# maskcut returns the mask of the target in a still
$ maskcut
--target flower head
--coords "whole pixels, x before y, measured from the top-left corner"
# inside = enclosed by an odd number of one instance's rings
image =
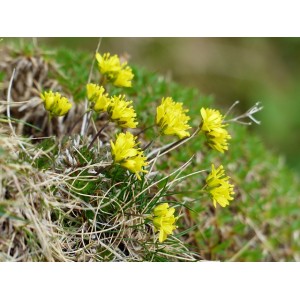
[[[132,69],[127,65],[127,61],[121,64],[119,57],[116,55],[112,56],[108,53],[103,54],[103,56],[98,53],[96,55],[96,60],[97,60],[100,73],[107,76],[108,80],[112,81],[113,84],[118,87],[131,87],[132,83],[131,82],[134,76],[132,72]]]
[[[115,80],[113,82],[114,85],[118,87],[131,87],[132,85],[131,80],[132,80],[134,76],[132,72],[132,69],[128,66],[119,71],[116,76]]]
[[[153,225],[154,225],[156,231],[159,231],[159,242],[161,243],[165,241],[168,235],[173,233],[173,231],[177,228],[174,224],[178,218],[174,216],[175,210],[176,209],[172,207],[170,208],[168,203],[164,203],[156,206],[153,211],[152,216]]]
[[[56,92],[57,93],[53,93],[52,91],[47,92],[45,91],[45,92],[40,94],[41,99],[44,101],[44,106],[47,111],[49,111],[52,116],[61,116],[65,115],[69,111],[72,106],[70,102],[66,97],[62,97],[60,93]]]
[[[202,122],[201,129],[204,132],[209,132],[213,130],[225,126],[222,124],[223,118],[223,117],[219,111],[214,109],[208,109],[210,108],[204,109],[206,108],[201,108],[200,112],[203,120]]]
[[[180,139],[190,136],[188,131],[191,127],[188,124],[190,117],[185,114],[188,110],[182,107],[183,103],[175,103],[171,97],[167,97],[162,99],[161,105],[157,107],[156,124],[161,128],[161,132],[166,135],[177,135]]]
[[[96,55],[96,60],[97,60],[100,73],[104,75],[107,75],[110,79],[115,77],[117,73],[121,70],[121,66],[119,57],[116,55],[110,56],[110,53],[104,53],[103,56],[98,53]]]
[[[109,115],[111,120],[115,122],[120,126],[126,128],[136,128],[138,122],[136,122],[136,114],[133,108],[130,104],[133,102],[125,100],[125,96],[123,95],[124,96],[118,95],[120,96],[113,96],[107,108],[107,111]]]
[[[208,139],[208,145],[212,148],[222,153],[224,153],[224,150],[228,150],[228,144],[227,140],[231,138],[226,129],[222,128],[220,128],[213,130],[205,135]]]
[[[114,162],[118,163],[123,161],[129,158],[131,158],[137,155],[139,151],[136,147],[139,145],[136,142],[137,137],[135,137],[129,132],[125,132],[127,133],[121,133],[117,135],[116,142],[114,143],[111,141],[112,154]]]
[[[224,169],[222,165],[217,169],[216,170],[213,164],[212,165],[212,170],[211,172],[206,179],[207,188],[212,198],[214,206],[216,207],[216,203],[218,202],[220,206],[224,207],[229,204],[229,200],[233,200],[232,196],[234,193],[233,189],[234,185],[230,184],[228,180],[229,180],[230,177],[225,175],[225,173]]]
[[[125,132],[127,133],[122,133],[118,134],[115,143],[111,142],[111,151],[114,162],[129,170],[130,172],[135,173],[136,177],[140,180],[141,178],[139,172],[147,173],[148,172],[142,168],[148,165],[147,160],[143,153],[141,149],[137,147],[139,145],[136,141],[137,137],[135,137],[129,132]]]
[[[139,172],[146,173],[148,173],[148,171],[144,170],[143,167],[148,165],[147,160],[142,151],[140,150],[136,156],[126,159],[125,161],[121,163],[122,166],[130,171],[130,172],[135,173],[136,176],[138,180],[141,180],[141,176],[140,178]]]
[[[224,127],[227,126],[223,122],[224,118],[218,110],[206,108],[201,108],[200,112],[202,117],[202,122],[200,126],[200,130],[205,134],[208,141],[208,145],[212,148],[222,153],[226,150],[228,150],[228,144],[227,140],[232,138],[231,137],[228,132]]]
[[[108,106],[110,102],[110,97],[109,99],[108,94],[104,94],[105,90],[104,87],[98,85],[96,84],[90,83],[86,85],[87,93],[87,97],[89,101],[93,104],[93,110],[97,112],[102,112],[106,111]]]

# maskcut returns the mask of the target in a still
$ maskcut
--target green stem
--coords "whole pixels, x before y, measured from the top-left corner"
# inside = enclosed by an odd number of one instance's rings
[[[143,149],[142,147],[142,151],[144,151],[148,149],[154,142],[156,140],[157,140],[160,135],[157,135],[156,137],[145,146],[144,147]]]
[[[53,132],[52,124],[51,120],[52,121],[51,115],[52,114],[48,113],[48,124],[49,136],[52,136]]]
[[[149,157],[148,161],[151,162],[155,159],[164,155],[180,146],[184,144],[190,140],[197,135],[200,130],[200,128],[198,127],[193,134],[189,137],[184,138],[180,140],[176,141],[170,145],[170,146],[163,150],[163,152],[159,153],[158,157],[157,155],[156,157],[154,153],[154,157]]]
[[[99,85],[104,87],[106,91],[105,85],[107,81],[107,77],[104,75],[103,75],[100,80]]]
[[[141,130],[141,131],[136,134],[136,136],[138,136],[143,133],[149,129],[153,128],[153,127],[157,125],[155,124],[152,125],[147,127]]]

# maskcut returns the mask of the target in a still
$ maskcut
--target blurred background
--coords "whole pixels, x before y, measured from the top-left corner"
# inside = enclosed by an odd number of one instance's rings
[[[249,128],[257,133],[270,149],[279,155],[284,156],[289,166],[300,173],[300,157],[298,153],[300,142],[300,116],[300,38],[102,38],[100,52],[109,52],[113,54],[128,54],[130,63],[138,65],[159,73],[170,76],[173,80],[186,86],[198,88],[202,93],[214,96],[217,105],[222,106],[223,113],[236,100],[240,100],[240,105],[235,108],[236,113],[243,112],[259,100],[265,108],[255,116],[262,121],[261,125],[254,125]],[[99,38],[38,38],[36,40],[39,46],[62,47],[79,50],[91,51],[91,56],[97,45]]]

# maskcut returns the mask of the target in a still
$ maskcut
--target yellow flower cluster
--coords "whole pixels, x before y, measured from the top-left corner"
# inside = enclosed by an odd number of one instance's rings
[[[172,234],[173,232],[177,227],[174,225],[177,219],[179,219],[174,216],[175,210],[175,208],[171,207],[170,209],[168,203],[164,203],[156,206],[153,211],[152,218],[153,224],[155,228],[156,231],[159,231],[159,242],[161,243],[165,241],[168,235]]]
[[[125,95],[114,96],[110,98],[107,93],[105,94],[105,90],[103,86],[96,85],[96,84],[91,83],[86,85],[87,92],[87,96],[88,100],[92,103],[92,109],[96,112],[103,112],[107,111],[109,115],[111,121],[116,122],[120,126],[124,128],[136,128],[138,122],[136,122],[136,113],[131,105],[132,101],[128,101],[125,99]]]
[[[233,196],[230,196],[234,194],[233,188],[235,187],[231,184],[230,184],[228,180],[230,177],[225,175],[225,173],[224,169],[222,165],[217,169],[216,170],[213,164],[212,165],[212,170],[211,172],[206,179],[207,188],[213,200],[213,203],[216,208],[216,203],[218,202],[220,206],[224,207],[229,204],[229,200],[233,200]]]
[[[127,62],[125,62],[121,64],[119,57],[116,55],[110,56],[110,53],[106,53],[102,55],[98,53],[96,55],[96,60],[97,60],[100,73],[106,76],[115,86],[120,87],[131,87],[132,83],[131,82],[134,76],[132,72],[132,70],[128,65],[127,67]]]
[[[68,112],[72,106],[70,102],[66,97],[62,97],[60,93],[56,92],[57,93],[53,93],[52,91],[47,92],[45,91],[45,92],[40,94],[41,99],[43,100],[45,109],[53,116],[62,116],[68,113]]]
[[[107,111],[107,108],[110,102],[110,97],[109,99],[107,92],[106,94],[104,93],[105,91],[104,87],[98,85],[96,84],[90,83],[86,85],[87,93],[87,97],[89,101],[93,104],[93,107],[94,111],[99,112],[103,112]]]
[[[136,128],[138,124],[136,120],[137,115],[132,105],[132,101],[126,99],[124,95],[114,96],[110,97],[103,86],[92,83],[86,84],[86,95],[90,104],[88,112],[92,109],[98,113],[103,112],[107,112],[109,119],[104,127],[98,131],[92,140],[88,148],[89,150],[94,142],[100,135],[102,131],[110,121],[114,122],[123,128]],[[149,164],[147,158],[137,142],[137,137],[128,131],[117,134],[115,140],[110,140],[111,152],[113,163],[108,165],[118,165],[134,174],[138,180],[141,180],[141,175],[149,172],[145,169]],[[176,135],[180,140],[190,136],[190,118],[187,114],[189,110],[183,107],[183,103],[174,101],[172,97],[165,97],[161,99],[161,103],[156,109],[156,114],[155,123],[159,128],[160,134],[167,135]],[[200,131],[204,133],[208,141],[210,147],[222,153],[228,149],[228,141],[231,137],[225,127],[224,118],[218,110],[207,108],[201,108],[200,112],[202,119],[200,126],[194,133],[191,138],[193,137]],[[110,53],[101,54],[97,52],[96,57],[99,70],[103,77],[102,85],[109,82],[118,87],[132,87],[133,71],[127,64],[127,62],[121,63],[120,58],[116,55],[111,56]],[[212,163],[211,171],[207,177],[205,188],[213,202],[214,208],[218,203],[221,207],[225,207],[233,200],[234,190],[234,185],[229,183],[230,177],[225,174],[224,167],[221,165],[216,169]],[[169,237],[177,227],[175,224],[178,218],[174,216],[175,212],[175,207],[169,207],[169,203],[163,203],[156,206],[151,213],[147,214],[147,218],[152,220],[155,232],[159,232],[158,239],[161,244]],[[41,94],[45,109],[53,116],[62,116],[68,113],[72,105],[70,101],[59,93],[55,93],[49,91]],[[159,158],[161,151],[165,154],[191,139],[185,139],[185,140],[167,145],[167,151],[158,149]],[[146,184],[148,180],[147,176],[145,180]],[[143,192],[150,188],[143,189]]]
[[[136,128],[138,122],[136,122],[136,114],[133,108],[130,104],[132,103],[132,101],[128,101],[126,100],[124,95],[120,95],[118,96],[113,96],[110,100],[107,110],[111,120],[117,123],[120,127],[127,128]]]
[[[142,168],[148,165],[147,160],[143,152],[140,148],[137,148],[138,144],[136,141],[137,137],[135,137],[129,132],[125,133],[121,133],[117,135],[115,143],[112,141],[110,141],[111,145],[111,151],[114,163],[119,164],[123,167],[127,169],[131,172],[135,174],[138,179],[141,180],[141,178],[139,174],[140,172],[147,173],[147,171]]]
[[[180,139],[190,136],[188,131],[191,127],[188,124],[190,117],[185,114],[189,109],[183,109],[182,103],[175,103],[171,97],[166,98],[162,98],[161,105],[157,107],[156,114],[156,123],[161,129],[161,133],[168,135],[177,135]]]
[[[214,149],[224,154],[224,150],[228,150],[228,144],[227,140],[232,139],[228,132],[225,128],[225,124],[222,123],[224,118],[218,110],[206,108],[201,108],[200,112],[202,117],[202,122],[200,126],[201,131],[204,132],[207,138],[209,146]]]

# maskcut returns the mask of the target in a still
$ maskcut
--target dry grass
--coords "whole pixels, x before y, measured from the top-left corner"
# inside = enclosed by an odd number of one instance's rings
[[[108,163],[87,164],[83,167],[68,168],[61,172],[62,168],[41,171],[34,167],[34,160],[43,155],[49,155],[40,149],[37,151],[35,147],[20,138],[11,136],[1,131],[0,140],[0,147],[3,151],[0,159],[1,176],[0,180],[1,184],[0,191],[1,198],[0,207],[3,212],[0,219],[1,236],[0,253],[2,261],[103,261],[107,260],[128,261],[143,261],[150,253],[154,260],[158,254],[170,260],[196,260],[178,239],[162,245],[157,245],[152,225],[145,223],[136,201],[150,192],[151,186],[139,192],[135,189],[136,181],[132,176],[129,182],[117,182],[113,186],[108,178],[101,178],[101,189],[94,194],[85,194],[84,189],[85,185],[80,188],[75,185],[80,181],[88,184],[92,182],[99,182],[99,175],[94,175],[95,169],[105,167]],[[18,160],[21,151],[20,142],[32,158],[31,163]],[[129,185],[130,191],[123,193],[119,186]],[[152,197],[148,204],[155,202],[156,197]],[[113,211],[106,210],[107,207],[113,207]],[[62,152],[58,160],[63,161]]]

